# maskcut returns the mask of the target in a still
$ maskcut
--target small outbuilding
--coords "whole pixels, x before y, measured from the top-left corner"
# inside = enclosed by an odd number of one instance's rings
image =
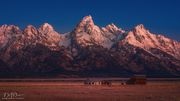
[[[135,75],[129,79],[126,83],[127,84],[132,84],[133,85],[138,84],[145,85],[147,82],[146,76],[144,75]]]

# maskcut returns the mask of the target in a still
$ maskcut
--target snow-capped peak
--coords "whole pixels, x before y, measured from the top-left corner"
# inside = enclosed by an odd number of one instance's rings
[[[45,32],[49,32],[54,31],[54,29],[50,24],[46,23],[45,23],[38,29],[41,31]]]
[[[13,30],[19,30],[21,29],[17,26],[13,25],[5,25],[7,24],[0,26],[0,29]]]
[[[38,33],[37,29],[33,26],[32,25],[28,25],[24,30],[24,33],[30,36],[34,34],[37,34]]]
[[[95,25],[93,20],[91,16],[85,16],[76,27],[75,30],[76,33],[85,32],[90,32],[94,29]]]
[[[107,25],[106,28],[109,29],[118,30],[119,29],[116,25],[112,23],[112,24]]]
[[[90,16],[85,16],[81,22],[88,24],[94,24],[92,17],[93,16],[88,15]]]
[[[126,37],[126,39],[129,43],[134,45],[137,46],[144,48],[155,47],[156,47],[156,43],[158,43],[158,41],[155,34],[150,33],[149,30],[146,29],[143,24],[139,24],[141,25],[137,25],[132,31],[130,31]]]
[[[143,24],[140,24],[138,25],[135,27],[134,27],[133,31],[137,33],[138,34],[149,34],[150,33],[148,29],[147,30]]]
[[[113,24],[111,24],[103,28],[98,27],[100,26],[95,25],[93,20],[91,16],[87,16],[83,18],[77,26],[73,32],[74,37],[73,37],[76,41],[76,43],[84,47],[89,46],[95,45],[104,46],[102,47],[110,49],[114,42],[118,39],[119,35],[124,31],[122,30],[115,25]]]
[[[0,26],[0,28],[1,30],[7,28],[8,25],[5,24],[5,25]]]
[[[140,24],[136,26],[135,29],[145,29],[144,25],[142,24]]]
[[[179,47],[178,42],[175,41],[165,37],[161,35],[154,34],[152,33],[144,27],[145,26],[141,24],[137,26],[134,29],[128,33],[124,40],[125,41],[132,45],[148,50],[154,48],[159,49],[176,57],[180,57],[180,53],[176,50],[179,50]]]
[[[114,24],[113,23],[108,25],[107,26],[102,28],[103,31],[108,31],[112,33],[124,33],[125,31],[120,28],[119,28]]]
[[[27,30],[36,29],[33,25],[29,25],[24,29]]]
[[[0,27],[0,32],[10,33],[13,34],[20,33],[21,31],[19,27],[14,25],[3,25],[1,26]]]
[[[15,40],[19,38],[19,36],[23,35],[22,34],[21,32],[22,32],[19,27],[18,27],[14,25],[2,25],[0,28],[0,49],[3,48],[4,48],[12,44]]]
[[[80,22],[78,26],[80,27],[83,26],[94,26],[94,22],[91,16],[85,16]]]

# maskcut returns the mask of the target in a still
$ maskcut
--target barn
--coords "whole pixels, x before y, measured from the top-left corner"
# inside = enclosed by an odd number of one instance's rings
[[[129,79],[126,83],[127,84],[133,84],[131,85],[138,84],[145,85],[147,82],[146,76],[144,75],[135,75]]]

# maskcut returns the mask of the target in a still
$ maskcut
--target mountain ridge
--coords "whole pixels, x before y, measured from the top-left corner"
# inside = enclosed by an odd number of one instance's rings
[[[114,76],[118,76],[134,74],[142,74],[160,76],[165,75],[180,76],[180,42],[173,40],[162,35],[154,34],[145,28],[143,24],[137,25],[133,30],[127,31],[117,27],[114,23],[108,25],[104,27],[100,27],[95,24],[91,16],[85,16],[80,22],[71,32],[63,34],[57,33],[51,24],[45,23],[38,28],[31,25],[29,25],[23,30],[16,26],[12,25],[4,25],[0,26],[0,67],[2,76],[13,75],[27,75],[29,76],[45,74],[46,75],[57,75],[61,74],[68,75],[82,75],[86,76],[93,75],[100,76],[107,75]]]

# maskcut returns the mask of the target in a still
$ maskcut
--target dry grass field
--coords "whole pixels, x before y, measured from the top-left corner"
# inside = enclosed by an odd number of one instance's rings
[[[8,99],[2,99],[5,97],[9,97],[11,93],[12,94],[16,94],[16,98],[20,97],[22,99],[15,99],[12,101],[180,101],[180,82],[176,81],[177,82],[150,82],[149,81],[147,85],[119,85],[118,83],[114,83],[111,87],[105,86],[86,86],[81,82],[29,82],[0,82],[0,101],[5,101]],[[7,100],[10,101],[12,100]]]

